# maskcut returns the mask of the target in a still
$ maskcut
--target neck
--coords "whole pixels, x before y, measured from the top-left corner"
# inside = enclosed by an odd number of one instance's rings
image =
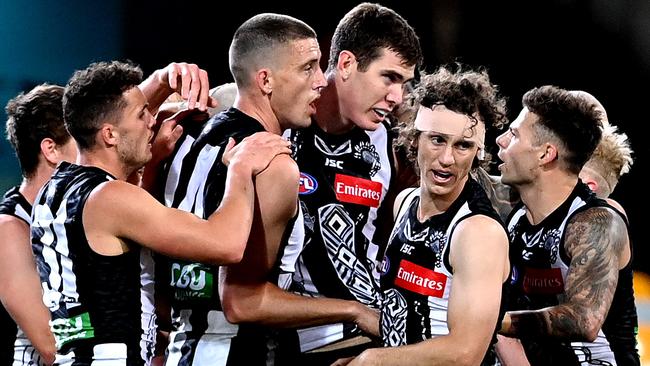
[[[80,151],[77,160],[78,165],[97,167],[109,173],[119,180],[125,180],[138,168],[134,167],[128,167],[122,162],[120,160],[117,154],[113,150],[105,149],[92,149],[90,150]]]
[[[527,215],[530,222],[535,225],[541,222],[561,205],[569,196],[577,184],[578,176],[559,171],[554,173],[549,173],[545,176],[538,177],[535,181],[528,185],[516,187],[519,193],[522,201],[527,209]]]
[[[257,91],[245,91],[241,90],[238,94],[233,105],[236,108],[247,115],[257,120],[263,126],[266,131],[279,135],[281,135],[285,128],[282,127],[277,117],[273,111],[270,104],[270,96],[264,95]]]
[[[456,189],[449,193],[442,195],[432,194],[428,192],[426,186],[420,185],[420,200],[418,208],[418,219],[422,222],[433,216],[446,212],[449,208],[460,196],[467,182],[468,178],[467,175],[462,181],[457,184]]]
[[[19,191],[31,205],[34,201],[38,192],[41,188],[50,178],[54,171],[56,167],[48,162],[40,161],[37,167],[35,174],[28,178],[24,178],[19,188]]]
[[[345,82],[335,73],[328,75],[328,85],[321,91],[321,96],[317,101],[316,109],[317,111],[314,119],[316,123],[321,129],[327,133],[335,135],[342,134],[352,130],[355,126],[353,122],[343,117],[340,106],[343,98],[339,92],[341,88],[338,84]]]

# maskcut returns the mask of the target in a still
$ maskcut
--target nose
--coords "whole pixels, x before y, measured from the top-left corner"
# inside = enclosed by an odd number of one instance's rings
[[[152,130],[156,123],[156,120],[149,110],[147,110],[145,111],[147,118],[147,128]]]
[[[390,85],[388,93],[386,97],[386,100],[390,103],[392,107],[394,107],[402,103],[403,99],[404,88],[403,88],[402,84],[396,83],[392,83],[394,84]]]
[[[455,163],[455,159],[453,151],[453,146],[446,146],[440,154],[438,158],[439,161],[442,166],[450,166]]]
[[[509,139],[510,133],[511,132],[507,131],[503,133],[496,138],[496,142],[499,147],[503,149],[507,147]]]
[[[314,86],[314,90],[315,89],[320,93],[322,89],[326,87],[328,83],[321,68],[319,66],[317,71],[315,75]]]

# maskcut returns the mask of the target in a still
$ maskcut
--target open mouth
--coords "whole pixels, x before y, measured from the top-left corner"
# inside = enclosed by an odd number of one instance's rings
[[[385,119],[389,112],[388,110],[377,108],[372,108],[373,111],[379,118],[381,120]]]
[[[450,181],[453,177],[454,176],[452,173],[436,170],[432,170],[433,177],[436,182],[442,183],[446,183]]]

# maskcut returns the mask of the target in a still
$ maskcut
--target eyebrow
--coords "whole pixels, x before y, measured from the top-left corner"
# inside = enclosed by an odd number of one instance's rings
[[[405,76],[398,72],[394,70],[387,69],[382,71],[382,73],[388,76],[394,77],[395,78],[401,82],[403,83],[410,80],[414,79],[413,77],[408,79],[405,78]]]

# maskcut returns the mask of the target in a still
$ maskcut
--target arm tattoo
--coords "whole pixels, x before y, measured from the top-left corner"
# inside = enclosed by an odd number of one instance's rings
[[[575,215],[567,225],[565,232],[565,251],[571,259],[565,285],[565,297],[560,305],[535,311],[517,312],[511,313],[513,332],[522,337],[549,336],[560,339],[578,341],[593,338],[595,334],[602,326],[612,301],[618,280],[619,257],[628,241],[626,227],[619,215],[606,208],[597,207],[588,209]]]

